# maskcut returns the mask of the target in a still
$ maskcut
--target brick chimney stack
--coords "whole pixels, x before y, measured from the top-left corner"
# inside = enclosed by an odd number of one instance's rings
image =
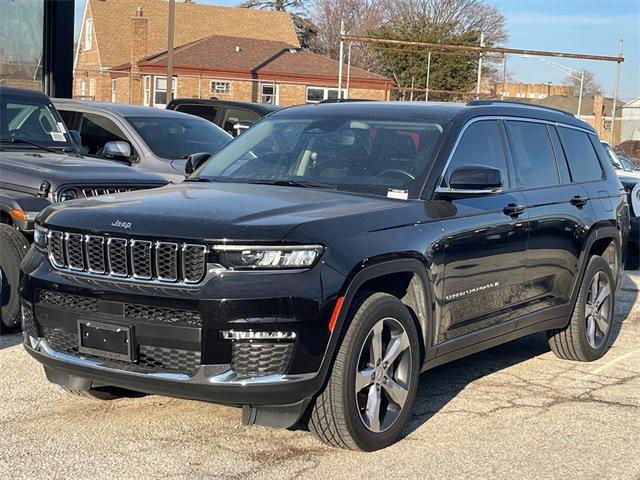
[[[148,29],[148,20],[144,16],[143,8],[139,6],[131,20],[131,55],[130,62],[132,71],[138,70],[138,62],[147,55]]]

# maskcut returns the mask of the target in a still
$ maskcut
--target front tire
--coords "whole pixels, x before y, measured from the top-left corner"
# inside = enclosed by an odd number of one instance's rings
[[[568,326],[563,329],[547,331],[550,348],[557,357],[568,360],[588,362],[601,359],[611,346],[614,328],[615,294],[615,282],[609,264],[601,256],[592,256],[587,265],[573,312]]]
[[[309,427],[320,440],[332,446],[357,450],[372,451],[389,446],[397,439],[408,421],[416,395],[420,363],[419,338],[413,317],[407,308],[394,296],[383,293],[369,293],[357,297],[353,314],[339,348],[326,386],[316,399],[311,412]]]
[[[20,324],[20,305],[19,301],[18,288],[20,272],[20,264],[28,249],[29,244],[26,238],[16,229],[10,225],[0,223],[0,332],[15,330]]]

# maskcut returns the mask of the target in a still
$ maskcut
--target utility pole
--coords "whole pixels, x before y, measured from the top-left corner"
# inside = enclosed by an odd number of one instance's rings
[[[339,53],[339,57],[338,80],[338,99],[343,99],[342,92],[342,75],[343,71],[344,51],[344,44],[343,35],[345,34],[344,29],[344,22],[345,21],[341,20],[340,27],[340,34]]]
[[[165,101],[167,105],[173,98],[173,59],[175,19],[175,0],[169,0],[168,27],[167,50],[167,75],[166,82],[167,86],[166,97]]]
[[[428,55],[428,62],[427,69],[426,84],[425,101],[427,102],[429,98],[430,75],[431,61],[431,52],[429,52]]]
[[[584,77],[585,73],[583,69],[581,72],[580,81],[580,86],[578,104],[578,118],[580,118],[581,112],[581,108],[583,95],[584,83]]]
[[[350,43],[349,42],[347,53],[347,68],[346,87],[346,91],[348,97],[350,85],[351,63],[351,48],[352,44]]]
[[[506,95],[506,82],[507,66],[507,62],[506,55],[503,53],[502,57],[503,61],[503,65],[502,86],[502,94],[501,99],[502,97],[503,101]]]
[[[479,99],[481,88],[482,63],[483,61],[483,53],[482,50],[479,54],[478,70],[477,74],[476,97],[476,99]],[[480,42],[480,46],[483,47],[484,45],[484,33],[481,33]]]
[[[621,64],[623,60],[623,41],[621,38],[619,42],[619,47],[618,60],[616,70],[616,78],[612,108],[611,119],[610,143],[613,147],[614,143],[614,131],[615,121],[616,105],[618,97],[619,91],[620,72],[621,68]]]

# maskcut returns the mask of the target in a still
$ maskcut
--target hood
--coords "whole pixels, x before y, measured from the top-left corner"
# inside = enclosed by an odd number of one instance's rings
[[[102,233],[178,239],[260,241],[280,241],[296,226],[307,223],[312,224],[321,232],[323,220],[341,219],[342,233],[346,235],[350,229],[383,229],[412,222],[422,207],[422,202],[403,201],[365,195],[359,195],[319,189],[231,183],[183,183],[150,190],[103,196],[67,202],[50,207],[43,212],[39,220],[48,225]]]
[[[620,170],[616,170],[616,174],[623,185],[633,187],[636,183],[640,182],[640,172]]]
[[[0,151],[0,169],[3,183],[17,185],[37,190],[43,181],[49,181],[52,191],[63,185],[140,185],[149,184],[162,185],[166,184],[166,180],[159,175],[137,170],[127,165],[112,161],[72,155],[35,151]]]

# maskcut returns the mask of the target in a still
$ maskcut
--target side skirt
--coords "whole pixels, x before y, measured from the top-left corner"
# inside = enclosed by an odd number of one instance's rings
[[[421,371],[425,371],[435,367],[502,344],[531,334],[552,329],[560,329],[567,326],[574,305],[561,305],[544,309],[477,332],[444,342],[438,345],[436,356],[422,365]]]

